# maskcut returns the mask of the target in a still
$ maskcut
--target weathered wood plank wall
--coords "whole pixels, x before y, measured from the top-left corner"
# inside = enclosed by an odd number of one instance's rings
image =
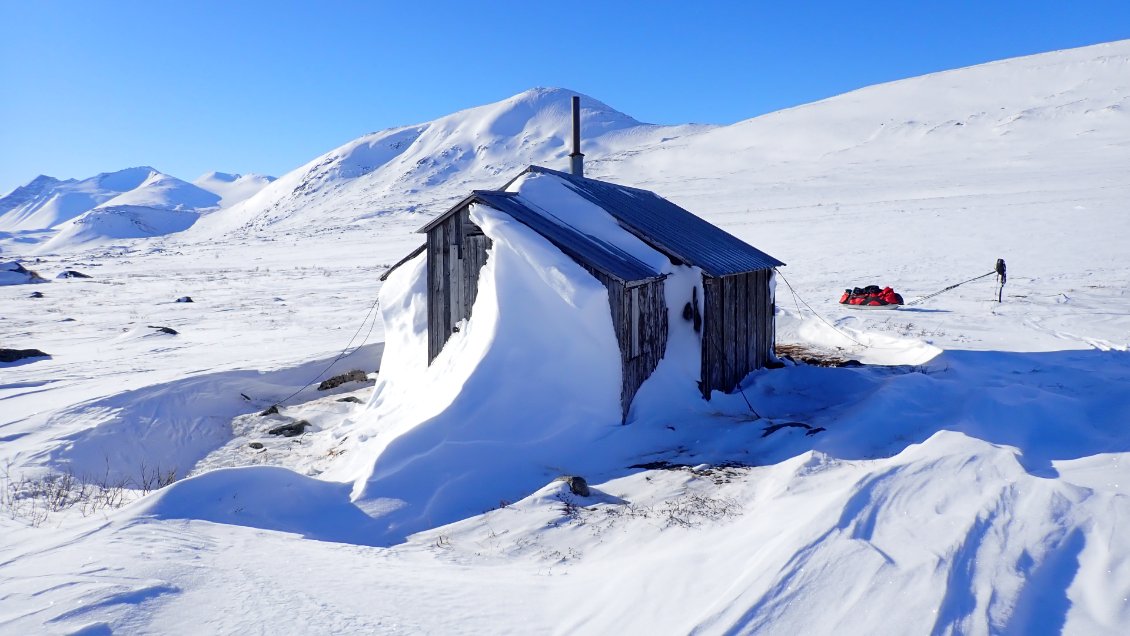
[[[668,334],[668,317],[663,280],[659,279],[629,287],[586,265],[580,264],[607,288],[613,328],[619,345],[622,371],[621,394],[622,419],[626,420],[631,403],[640,387],[651,374],[665,354]],[[632,341],[633,327],[638,335],[639,355],[632,355]],[[632,308],[633,288],[638,304],[638,312]]]
[[[462,209],[433,228],[427,233],[429,363],[438,355],[460,322],[469,318],[477,295],[479,278],[492,243],[469,218],[468,209]],[[668,317],[663,280],[650,281],[630,287],[586,265],[580,264],[607,287],[612,322],[620,350],[622,369],[621,398],[622,417],[626,419],[629,408],[638,389],[651,374],[665,354],[668,334]],[[633,336],[637,345],[633,351]],[[731,330],[735,323],[731,318]]]
[[[774,336],[774,309],[770,286],[771,270],[752,272],[721,277],[703,276],[704,316],[702,340],[702,366],[701,391],[708,400],[712,390],[731,392],[748,373],[764,367],[772,355]]]
[[[477,292],[478,283],[482,267],[485,263],[491,242],[476,225],[470,221],[468,209],[464,208],[427,232],[428,302],[428,349],[429,363],[437,356],[460,322],[469,318]]]

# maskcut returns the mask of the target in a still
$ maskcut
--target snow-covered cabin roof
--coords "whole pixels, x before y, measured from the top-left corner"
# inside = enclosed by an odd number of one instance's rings
[[[456,211],[471,203],[485,204],[509,215],[549,240],[566,254],[624,283],[651,280],[665,276],[626,251],[601,238],[577,229],[566,221],[524,201],[514,192],[476,190],[469,196],[419,230],[425,233]]]
[[[567,238],[567,244],[575,244],[586,260],[595,255],[617,261],[616,266],[631,269],[639,265],[651,272],[647,277],[659,276],[652,268],[613,246],[563,223],[557,218],[547,219],[542,210],[524,205],[509,192],[505,192],[514,182],[531,173],[551,175],[559,179],[580,196],[604,210],[622,227],[645,242],[682,263],[699,267],[705,273],[712,276],[722,276],[771,268],[785,264],[675,204],[649,191],[578,176],[538,166],[530,166],[499,191],[477,191],[471,196],[490,197],[495,202],[508,201],[507,205],[519,208],[516,218],[557,243],[558,236],[551,236],[545,232],[556,232]],[[467,203],[467,199],[418,230],[425,233]],[[624,278],[629,272],[615,275],[623,280],[637,280],[643,273],[635,272],[636,278]],[[489,205],[510,212],[483,199]]]

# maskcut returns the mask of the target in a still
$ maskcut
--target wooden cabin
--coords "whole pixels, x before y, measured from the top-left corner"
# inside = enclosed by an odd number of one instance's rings
[[[784,264],[652,192],[535,166],[531,166],[499,191],[476,191],[418,230],[426,235],[426,243],[408,258],[427,250],[428,348],[429,362],[435,358],[463,320],[470,318],[476,296],[480,271],[489,256],[491,241],[469,217],[470,204],[486,205],[515,219],[544,237],[605,285],[622,364],[621,405],[625,419],[636,392],[657,366],[666,351],[669,321],[688,320],[701,335],[701,393],[706,400],[714,390],[732,392],[746,375],[773,360],[774,328],[773,268]],[[551,176],[563,181],[572,191],[601,208],[624,229],[678,265],[697,267],[702,271],[702,286],[696,286],[681,311],[668,312],[664,287],[665,275],[621,249],[572,226],[551,211],[533,205],[506,188],[528,172]]]

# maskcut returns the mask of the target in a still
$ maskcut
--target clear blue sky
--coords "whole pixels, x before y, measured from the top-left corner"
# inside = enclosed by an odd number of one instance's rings
[[[281,174],[365,132],[424,121],[464,108],[496,101],[535,86],[561,86],[584,92],[643,121],[729,123],[871,84],[1003,58],[1130,38],[1130,1],[929,2],[924,0],[798,2],[466,2],[204,1],[180,2],[0,0],[0,194],[40,174],[74,178],[146,163],[187,180],[209,170]]]

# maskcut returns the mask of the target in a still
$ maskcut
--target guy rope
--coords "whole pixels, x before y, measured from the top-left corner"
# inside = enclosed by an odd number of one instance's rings
[[[1006,265],[1004,259],[997,259],[994,270],[982,275],[951,285],[941,290],[919,298],[905,304],[905,306],[912,306],[968,283],[973,282],[996,274],[999,285],[998,296],[998,303],[1002,302],[1003,294],[1003,287],[1006,281]]]

